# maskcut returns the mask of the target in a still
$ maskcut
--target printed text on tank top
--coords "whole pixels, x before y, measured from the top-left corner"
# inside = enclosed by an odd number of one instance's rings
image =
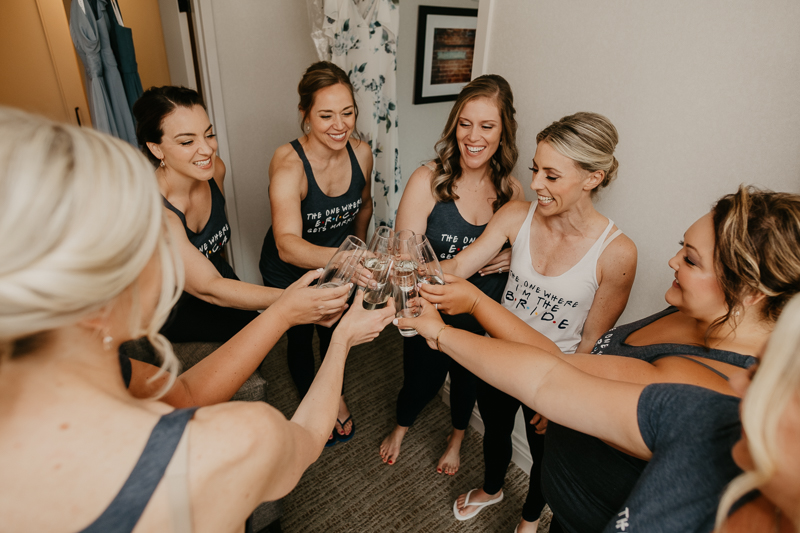
[[[207,258],[221,252],[230,239],[230,229],[225,212],[225,199],[214,178],[207,182],[210,190],[210,203],[207,217],[199,230],[195,232],[188,226],[185,214],[170,203],[166,198],[162,196],[164,206],[178,216],[183,225],[189,241]]]
[[[465,249],[476,240],[485,229],[488,224],[488,220],[485,224],[473,224],[465,219],[461,212],[456,201],[452,201],[452,208],[462,224],[468,227],[467,233],[471,233],[473,235],[457,235],[459,234],[441,232],[437,235],[427,235],[431,242],[439,242],[448,247],[447,250],[437,254],[440,260],[452,259],[457,254]],[[460,223],[457,227],[463,227]]]
[[[339,228],[351,223],[359,212],[363,201],[360,196],[355,199],[350,198],[353,179],[358,163],[354,152],[350,144],[346,145],[349,162],[349,172],[345,188],[342,183],[326,184],[335,193],[342,189],[342,193],[333,196],[326,193],[320,186],[302,145],[297,141],[293,141],[292,145],[303,163],[305,178],[303,182],[305,189],[305,194],[301,200],[301,212],[305,213],[304,228],[306,233],[320,233]],[[319,203],[324,202],[326,208],[318,210],[308,210],[307,206],[312,203]],[[357,174],[361,175],[361,170],[359,166]]]
[[[615,224],[609,219],[606,228],[580,260],[565,272],[557,276],[544,276],[534,269],[530,247],[533,228],[532,221],[537,204],[532,203],[512,245],[512,257],[508,278],[501,304],[529,325],[552,340],[565,353],[574,353],[580,342],[584,324],[598,288],[597,267],[599,258],[605,249],[621,231],[608,235]]]

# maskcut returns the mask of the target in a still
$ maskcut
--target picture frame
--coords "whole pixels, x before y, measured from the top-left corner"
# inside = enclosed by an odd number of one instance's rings
[[[417,40],[413,104],[423,104],[455,100],[462,87],[471,80],[472,65],[475,48],[475,35],[478,18],[478,9],[438,7],[420,5],[418,15]]]

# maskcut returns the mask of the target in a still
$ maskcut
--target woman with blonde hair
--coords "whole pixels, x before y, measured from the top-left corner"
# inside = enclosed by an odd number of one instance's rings
[[[800,439],[800,297],[795,297],[786,307],[772,334],[759,364],[731,379],[731,386],[743,399],[741,409],[742,432],[740,440],[733,446],[732,455],[735,462],[744,472],[731,482],[723,495],[717,514],[717,530],[721,533],[741,533],[759,530],[792,533],[800,532],[800,460],[796,446]],[[735,504],[747,501],[733,512]]]
[[[179,256],[169,239],[161,199],[149,162],[126,143],[93,131],[54,123],[13,110],[0,108],[0,229],[6,237],[6,257],[0,264],[0,489],[0,513],[8,530],[129,532],[134,531],[242,531],[245,519],[260,502],[277,499],[290,491],[308,465],[318,457],[333,426],[346,356],[350,346],[373,339],[394,314],[390,311],[364,311],[359,304],[340,321],[327,356],[307,396],[290,421],[264,402],[227,403],[210,407],[175,410],[156,398],[137,399],[125,388],[117,352],[121,342],[145,335],[164,359],[162,394],[172,387],[177,362],[167,340],[158,332],[180,293],[184,278]],[[284,307],[260,315],[233,339],[243,351],[259,351],[267,340],[260,337],[269,320],[288,322]]]
[[[611,329],[598,340],[591,355],[566,355],[563,360],[591,375],[640,384],[665,383],[685,383],[727,394],[736,393],[727,380],[741,369],[753,365],[788,300],[800,291],[800,196],[742,187],[734,194],[723,196],[708,214],[696,221],[686,232],[679,251],[668,263],[675,272],[675,280],[666,294],[668,309],[636,322]],[[594,432],[581,432],[569,424],[553,423],[548,425],[542,471],[542,490],[553,512],[551,531],[587,532],[602,531],[632,497],[651,498],[637,488],[648,480],[644,475],[650,468],[646,457],[603,443]],[[471,308],[489,333],[502,338],[520,340],[531,332],[485,326],[487,304],[480,292],[454,277],[446,287],[423,288],[426,297],[451,313]],[[663,519],[667,530],[684,530],[676,524],[681,512]],[[708,501],[696,501],[700,512],[709,513]],[[553,347],[541,338],[532,344],[549,350]],[[682,429],[693,426],[693,417],[685,417]],[[661,509],[668,514],[670,502],[665,502]]]
[[[471,276],[502,249],[507,241],[512,245],[510,268],[501,301],[505,307],[556,343],[564,353],[588,352],[602,333],[612,327],[625,308],[636,271],[636,246],[610,220],[595,209],[591,200],[596,190],[609,184],[617,174],[618,163],[614,155],[618,139],[616,128],[606,117],[595,113],[581,112],[557,120],[538,134],[531,186],[537,197],[535,202],[511,201],[498,211],[479,238],[466,250],[442,264],[445,271],[460,277]],[[502,488],[512,453],[511,437],[517,411],[521,408],[529,421],[535,414],[517,398],[479,381],[477,394],[478,404],[485,427],[484,442],[485,473],[483,486],[463,494],[454,502],[453,510],[456,520],[468,520],[489,505],[499,503],[503,498]],[[519,533],[535,531],[544,502],[539,483],[544,443],[544,421],[538,419],[538,426],[527,425],[526,431],[533,462],[528,493],[518,528]]]
[[[510,201],[524,199],[521,184],[510,174],[517,160],[515,112],[511,88],[505,79],[497,75],[484,75],[473,80],[462,89],[451,110],[441,138],[436,145],[437,158],[413,172],[406,186],[399,206],[396,225],[397,230],[411,229],[417,234],[425,234],[440,260],[450,259],[464,249],[481,234],[496,211]],[[397,426],[381,443],[380,454],[384,463],[394,464],[398,458],[403,438],[421,411],[439,391],[449,372],[452,431],[448,437],[446,449],[437,464],[436,472],[454,475],[459,468],[461,444],[475,404],[476,378],[446,356],[430,349],[421,337],[408,337],[404,339],[404,383],[398,395],[396,412]],[[489,259],[479,273],[469,279],[492,299],[499,300],[510,261],[510,250],[504,250]],[[449,324],[476,332],[482,331],[478,323],[467,314],[447,319]]]

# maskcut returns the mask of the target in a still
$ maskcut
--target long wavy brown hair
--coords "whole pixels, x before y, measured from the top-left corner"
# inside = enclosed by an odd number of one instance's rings
[[[460,198],[454,191],[455,182],[462,174],[459,149],[456,136],[457,123],[464,107],[470,101],[477,98],[488,98],[496,103],[501,116],[501,143],[491,158],[489,164],[490,178],[498,197],[491,206],[495,212],[512,198],[514,192],[511,184],[510,175],[518,157],[516,142],[517,123],[515,119],[515,109],[513,105],[513,93],[507,81],[499,75],[483,75],[472,81],[463,88],[452,108],[441,137],[435,146],[436,153],[434,175],[431,185],[432,195],[437,202],[451,201]]]

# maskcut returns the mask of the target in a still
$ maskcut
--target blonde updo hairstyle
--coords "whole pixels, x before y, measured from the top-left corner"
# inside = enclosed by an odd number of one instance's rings
[[[27,351],[46,342],[49,331],[76,324],[91,313],[110,309],[123,291],[133,286],[129,328],[132,338],[146,335],[164,360],[161,372],[176,373],[178,364],[169,344],[158,332],[178,298],[183,282],[183,268],[168,239],[161,200],[150,162],[129,144],[93,130],[57,123],[16,110],[0,107],[0,232],[4,237],[3,259],[0,263],[0,361],[24,356]],[[150,323],[143,328],[135,283],[156,250],[160,258],[162,277],[160,298]],[[164,390],[172,386],[172,377]]]
[[[579,112],[572,115],[564,117],[545,128],[536,137],[537,144],[541,142],[546,142],[562,155],[573,160],[578,167],[589,172],[604,171],[603,180],[592,190],[592,194],[607,186],[616,176],[619,163],[613,154],[618,142],[618,132],[609,119],[600,114],[588,112]]]
[[[715,531],[720,530],[734,504],[747,494],[765,485],[781,468],[781,461],[785,459],[786,450],[779,450],[778,427],[790,402],[797,401],[800,394],[800,296],[794,296],[786,305],[768,342],[758,369],[742,402],[741,415],[743,429],[747,436],[748,450],[755,468],[738,476],[730,483],[721,500],[717,514]]]

